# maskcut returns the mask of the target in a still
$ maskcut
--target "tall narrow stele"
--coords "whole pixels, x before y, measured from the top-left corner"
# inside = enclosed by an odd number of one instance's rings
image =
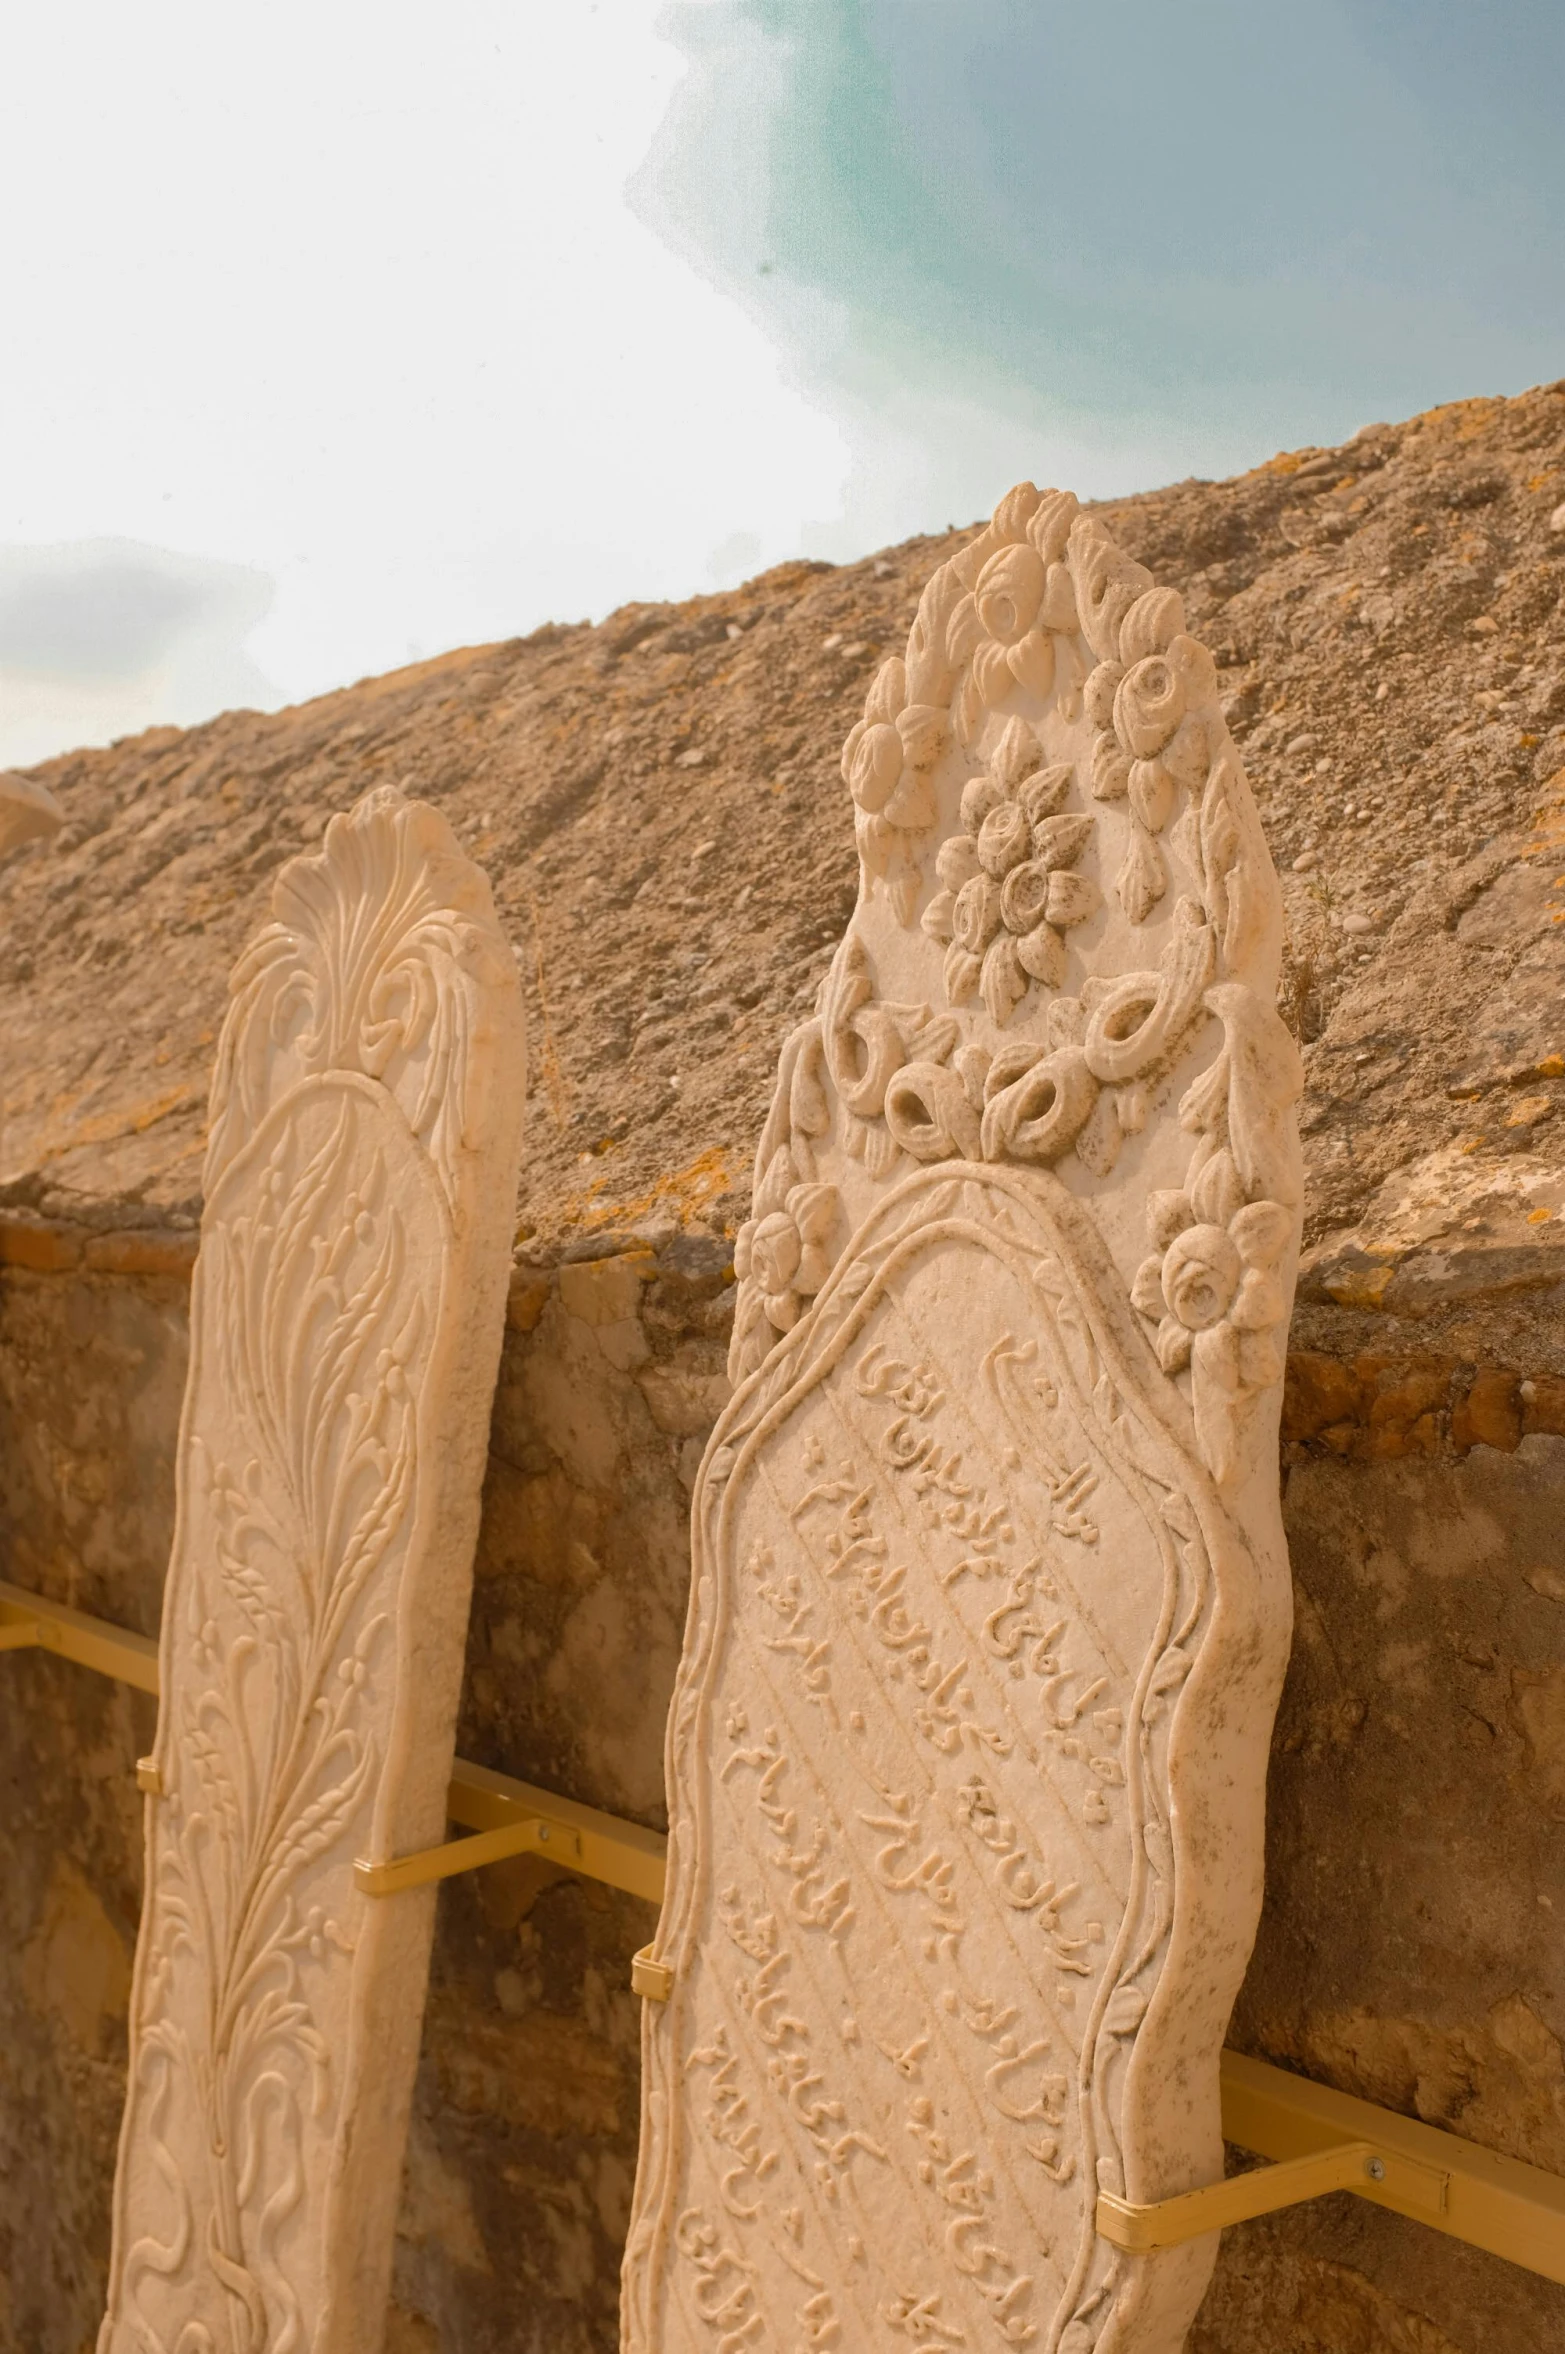
[[[520,988],[486,885],[437,811],[380,789],[328,825],[322,850],[283,870],[269,923],[237,964],[214,1077],[190,1368],[179,1448],[177,1528],[163,1611],[160,1711],[108,2301],[99,2354],[367,2354],[381,2344],[406,2120],[420,2035],[434,1890],[373,1901],[354,1891],[354,1858],[384,1859],[442,1836],[482,1481],[514,1221],[524,1069]]]
[[[885,662],[843,754],[862,862],[858,904],[810,1020],[787,1040],[739,1253],[734,1398],[714,1433],[695,1493],[692,1607],[668,1736],[670,1882],[654,1959],[671,1972],[671,1998],[646,2005],[643,2139],[623,2298],[627,2354],[750,2354],[907,2346],[912,2354],[1175,2354],[1204,2289],[1216,2241],[1129,2258],[1094,2233],[1098,2190],[1147,2202],[1221,2176],[1217,2056],[1261,1901],[1264,1761],[1291,1628],[1276,1467],[1279,1390],[1299,1224],[1298,1055],[1274,1008],[1281,934],[1278,888],[1204,649],[1186,633],[1182,608],[1069,495],[1021,486],[925,590],[904,658]]]

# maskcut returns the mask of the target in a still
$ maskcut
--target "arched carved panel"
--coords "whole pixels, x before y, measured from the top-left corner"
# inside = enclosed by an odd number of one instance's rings
[[[1276,885],[1206,652],[1185,632],[1182,609],[1066,495],[1021,487],[926,590],[904,656],[883,664],[843,755],[862,859],[858,905],[809,1020],[786,1042],[739,1253],[733,1401],[714,1434],[695,1493],[691,1617],[669,1730],[670,1883],[655,1953],[674,1972],[669,2002],[647,2005],[642,2155],[625,2277],[626,2354],[913,2345],[926,2354],[1029,2345],[1046,2354],[1176,2354],[1211,2267],[1211,2243],[1128,2259],[1094,2235],[1098,2189],[1154,2200],[1221,2173],[1216,2059],[1259,1912],[1265,1751],[1291,1623],[1274,1469],[1281,1360],[1298,1234],[1297,1055],[1274,1010],[1281,927]]]
[[[238,963],[214,1081],[205,1209],[192,1302],[192,1353],[179,1453],[178,1521],[164,1608],[156,1795],[148,1799],[146,1894],[133,1997],[130,2083],[115,2194],[114,2251],[102,2354],[338,2354],[379,2345],[433,1910],[432,1891],[375,1903],[354,1890],[354,1858],[393,1855],[441,1836],[515,1198],[523,1075],[519,987],[485,884],[434,810],[377,792],[329,826],[321,852],[283,870],[270,923]]]

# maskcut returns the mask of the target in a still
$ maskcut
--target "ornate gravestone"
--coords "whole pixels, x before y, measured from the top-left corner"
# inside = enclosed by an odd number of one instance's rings
[[[667,1904],[643,1981],[671,1989],[646,2007],[643,2143],[624,2289],[629,2354],[793,2354],[804,2348],[1174,2354],[1203,2291],[1216,2241],[1130,2258],[1094,2233],[1098,2191],[1147,2202],[1221,2177],[1217,2057],[1261,1902],[1264,1760],[1288,1645],[1291,1595],[1277,1499],[1276,1426],[1299,1219],[1298,1056],[1274,1009],[1281,929],[1276,883],[1205,650],[1185,632],[1182,610],[1071,496],[1021,486],[925,591],[904,658],[885,662],[843,753],[862,863],[858,906],[809,1021],[787,1040],[737,1259],[736,1394],[713,1435],[694,1498],[694,1590],[667,1751],[672,1826]]]
[[[435,810],[379,790],[328,826],[322,851],[283,870],[270,922],[238,963],[217,1058],[179,1468],[178,1521],[163,1615],[161,1704],[119,2169],[104,2354],[339,2354],[380,2346],[406,2118],[420,2033],[434,1890],[376,1901],[355,1893],[352,1864],[429,1844],[442,1835],[483,1469],[513,1230],[524,1071],[519,987],[486,884]]]

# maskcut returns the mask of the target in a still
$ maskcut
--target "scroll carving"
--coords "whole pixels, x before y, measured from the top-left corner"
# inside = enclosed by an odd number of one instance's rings
[[[1020,486],[925,590],[904,654],[883,664],[843,753],[861,862],[858,906],[809,1019],[786,1041],[738,1253],[732,1403],[716,1429],[694,1494],[692,1611],[669,1730],[670,1882],[656,1954],[674,1970],[670,2002],[646,2008],[642,2155],[624,2284],[626,2354],[864,2345],[1037,2347],[1039,2354],[1176,2354],[1211,2267],[1210,2244],[1128,2259],[1094,2235],[1096,2191],[1156,2199],[1221,2173],[1216,2060],[1259,1910],[1264,1763],[1291,1618],[1273,1453],[1299,1221],[1298,1056],[1274,1009],[1281,936],[1278,891],[1208,657],[1181,608],[1069,495]]]
[[[149,1799],[146,1894],[133,1997],[130,2081],[115,2194],[114,2251],[101,2354],[302,2354],[378,2348],[433,1909],[424,1895],[375,1904],[354,1892],[351,1864],[439,1838],[453,1736],[490,1392],[496,1371],[520,1142],[522,1039],[517,978],[484,882],[433,809],[378,791],[329,825],[321,852],[283,870],[269,923],[239,961],[217,1058],[179,1474],[178,1521],[164,1609],[158,1796]]]

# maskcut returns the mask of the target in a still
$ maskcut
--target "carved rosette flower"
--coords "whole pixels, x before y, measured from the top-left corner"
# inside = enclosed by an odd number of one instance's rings
[[[1288,1307],[1278,1269],[1293,1226],[1293,1213],[1272,1199],[1235,1204],[1237,1185],[1231,1156],[1223,1151],[1207,1161],[1189,1191],[1156,1191],[1148,1200],[1148,1226],[1155,1250],[1140,1265],[1132,1290],[1133,1305],[1156,1328],[1155,1348],[1165,1372],[1173,1374],[1190,1367],[1198,1436],[1209,1459],[1225,1463],[1231,1456],[1234,1409],[1283,1377],[1281,1335]]]
[[[753,1283],[768,1320],[777,1333],[789,1330],[797,1320],[803,1303],[821,1288],[833,1264],[829,1246],[838,1215],[837,1189],[820,1183],[791,1186],[780,1208],[769,1210],[743,1225],[735,1246],[735,1276],[740,1283]]]
[[[920,887],[919,853],[938,814],[932,773],[949,744],[949,724],[943,709],[917,701],[910,689],[907,663],[895,657],[883,664],[867,696],[865,716],[850,732],[842,753],[842,772],[855,804],[855,837],[866,874],[883,879],[902,922],[910,922]]]
[[[944,841],[935,861],[940,888],[923,913],[923,929],[947,945],[943,976],[949,1003],[962,1006],[979,994],[996,1025],[1004,1028],[1033,980],[1056,991],[1066,978],[1066,930],[1089,921],[1102,903],[1095,883],[1074,871],[1091,840],[1093,816],[1063,809],[1075,776],[1071,763],[1041,766],[1037,737],[1017,718],[1007,726],[987,771],[969,780],[961,800],[962,830]]]
[[[1128,842],[1115,887],[1129,921],[1144,922],[1168,888],[1168,869],[1158,841],[1177,808],[1181,790],[1199,796],[1223,732],[1216,706],[1216,670],[1209,652],[1185,632],[1182,602],[1174,591],[1148,588],[1130,604],[1119,629],[1117,644],[1088,677],[1084,701],[1096,731],[1091,759],[1091,790],[1095,799],[1127,802]]]

